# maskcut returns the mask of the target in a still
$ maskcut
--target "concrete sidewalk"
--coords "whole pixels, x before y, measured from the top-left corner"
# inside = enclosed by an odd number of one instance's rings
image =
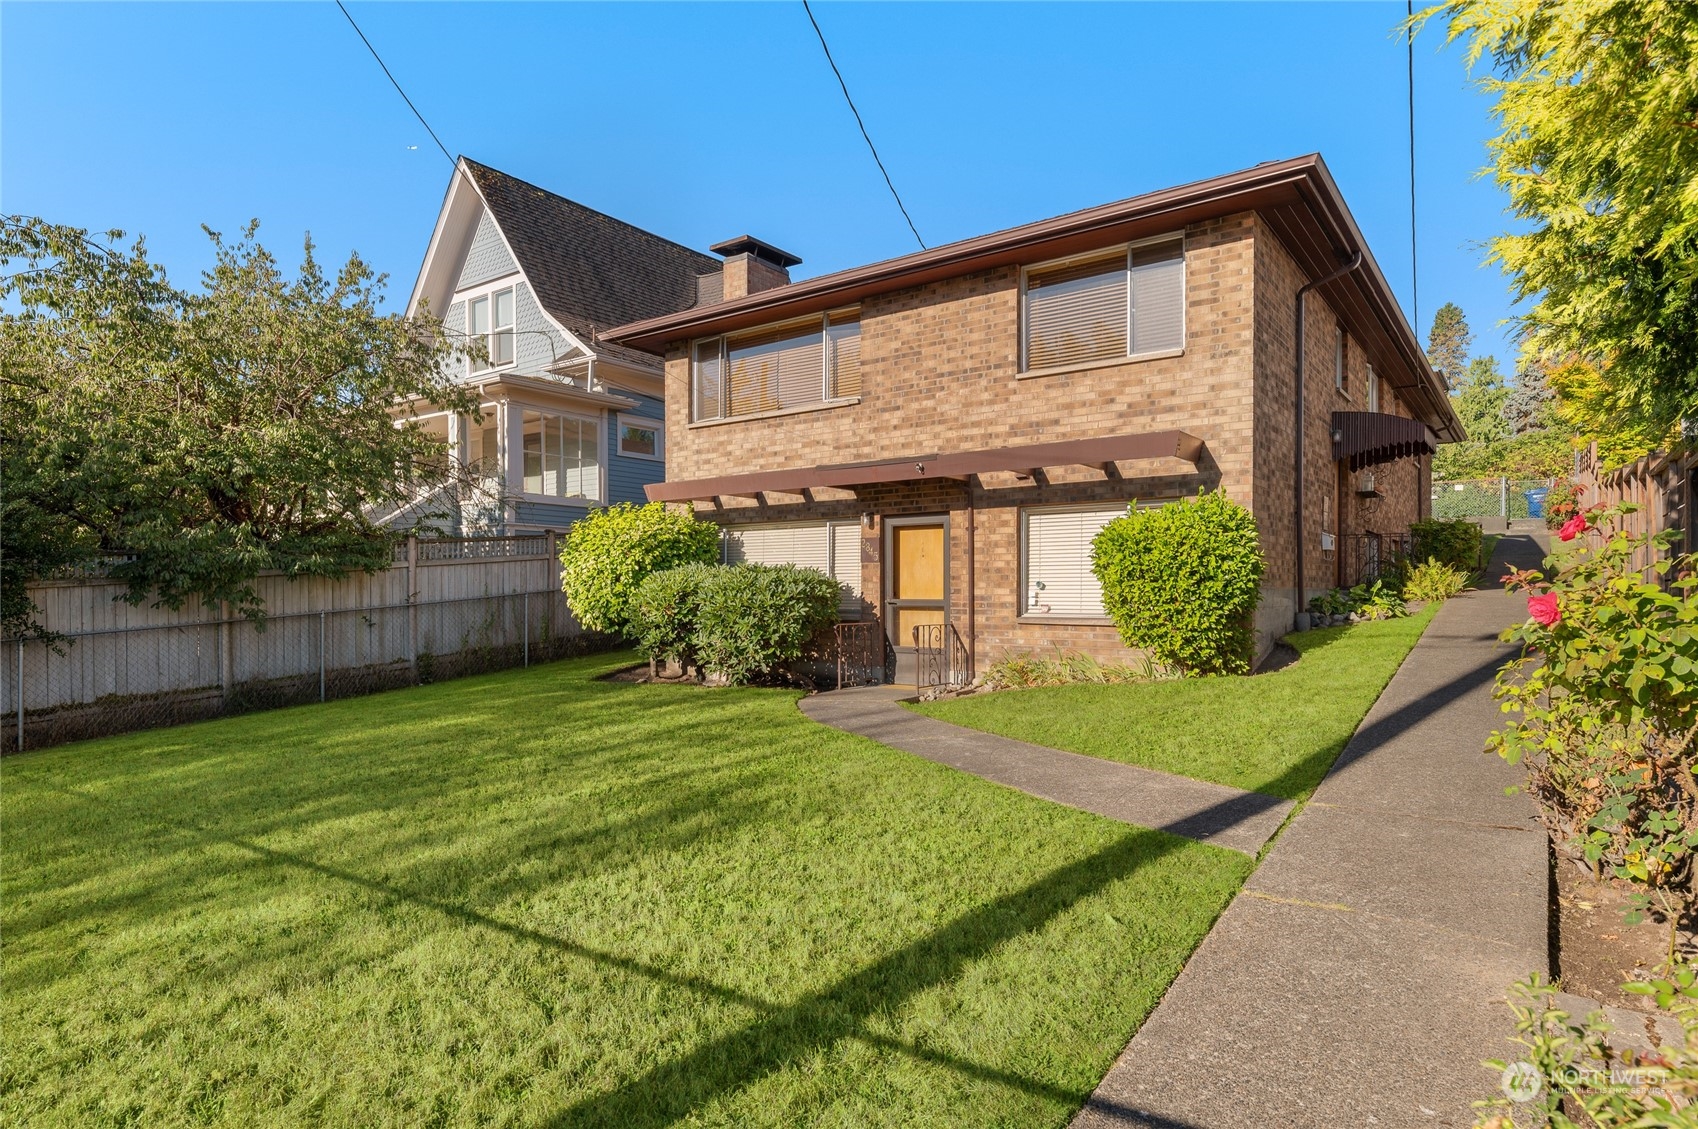
[[[1441,609],[1309,803],[1290,824],[1072,1124],[1077,1129],[1127,1125],[1169,1129],[1222,1126],[1472,1126],[1471,1101],[1495,1096],[1496,1082],[1480,1061],[1511,1055],[1512,1018],[1503,1001],[1509,985],[1533,972],[1548,973],[1546,843],[1527,796],[1504,793],[1524,775],[1481,749],[1502,716],[1490,694],[1495,671],[1512,653],[1495,636],[1526,616],[1524,599],[1494,586],[1508,564],[1536,567],[1544,550],[1532,535],[1513,533],[1500,540],[1487,588],[1452,599]]]
[[[799,708],[813,720],[1037,796],[1128,823],[1158,829],[1254,855],[1283,823],[1293,804],[1258,793],[1031,744],[925,717],[897,704],[913,691],[880,686],[844,690],[802,698]]]

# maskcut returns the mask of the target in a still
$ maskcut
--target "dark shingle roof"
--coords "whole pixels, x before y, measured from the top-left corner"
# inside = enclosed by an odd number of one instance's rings
[[[720,260],[665,239],[472,160],[463,158],[542,306],[561,323],[606,355],[652,363],[653,355],[593,339],[594,331],[690,308],[697,302],[697,276],[722,269]]]

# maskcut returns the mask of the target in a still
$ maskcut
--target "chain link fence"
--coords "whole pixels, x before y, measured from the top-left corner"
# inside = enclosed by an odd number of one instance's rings
[[[1554,479],[1528,479],[1492,478],[1460,481],[1435,481],[1432,485],[1432,514],[1434,518],[1444,520],[1472,518],[1500,518],[1506,520],[1543,517],[1542,505],[1545,494],[1554,484]]]
[[[584,633],[568,611],[563,592],[557,590],[274,615],[255,621],[240,618],[67,633],[50,642],[13,639],[0,643],[0,753],[220,716],[347,697],[515,667],[607,648],[607,637]]]

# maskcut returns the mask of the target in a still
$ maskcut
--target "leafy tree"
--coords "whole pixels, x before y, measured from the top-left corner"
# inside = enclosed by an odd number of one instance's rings
[[[1552,417],[1551,407],[1553,398],[1545,372],[1545,365],[1534,357],[1517,375],[1515,385],[1506,397],[1501,414],[1510,435],[1515,436],[1545,429],[1551,425]]]
[[[1493,95],[1501,131],[1489,144],[1491,175],[1508,194],[1518,229],[1493,239],[1490,257],[1509,273],[1516,296],[1532,303],[1521,323],[1527,348],[1546,357],[1582,355],[1597,369],[1589,406],[1611,431],[1625,425],[1663,434],[1681,418],[1698,416],[1698,7],[1683,0],[1458,0],[1423,12],[1416,23],[1443,13],[1451,40],[1466,40],[1469,67],[1490,60],[1483,87]]]
[[[1457,413],[1470,439],[1485,442],[1506,438],[1508,430],[1502,414],[1509,394],[1493,356],[1475,358],[1469,365],[1463,379],[1452,393]]]
[[[1446,302],[1435,314],[1429,335],[1427,358],[1432,367],[1442,373],[1449,384],[1454,388],[1463,380],[1467,368],[1472,336],[1462,309],[1454,303]]]
[[[263,569],[331,578],[387,565],[394,535],[367,517],[371,507],[400,506],[455,475],[442,444],[409,418],[397,423],[391,409],[416,402],[475,411],[468,393],[449,379],[444,361],[454,350],[436,320],[410,321],[378,310],[383,282],[355,255],[331,278],[319,267],[309,238],[298,277],[287,280],[248,227],[233,245],[209,231],[217,260],[198,294],[175,289],[138,240],[125,251],[115,230],[99,241],[82,230],[15,215],[0,220],[0,406],[6,422],[0,441],[0,608],[7,631],[40,631],[24,585],[58,567],[106,557],[135,604],[149,599],[176,608],[192,597],[261,614],[252,579]]]
[[[1668,429],[1643,421],[1624,422],[1614,409],[1614,393],[1609,381],[1599,367],[1579,357],[1569,357],[1549,370],[1548,378],[1556,397],[1552,410],[1562,425],[1576,435],[1581,446],[1596,441],[1604,468],[1614,468],[1633,461],[1662,445],[1669,436]]]

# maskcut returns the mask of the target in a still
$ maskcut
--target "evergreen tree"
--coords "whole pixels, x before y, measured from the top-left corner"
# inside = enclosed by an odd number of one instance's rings
[[[1429,335],[1427,358],[1432,367],[1442,374],[1454,391],[1465,380],[1472,335],[1462,309],[1454,303],[1446,302],[1435,314]]]

